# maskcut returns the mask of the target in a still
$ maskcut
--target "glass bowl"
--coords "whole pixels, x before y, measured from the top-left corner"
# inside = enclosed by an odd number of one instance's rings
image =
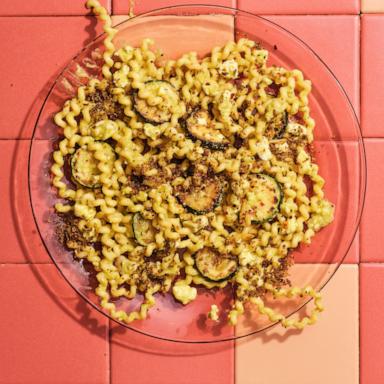
[[[153,38],[166,57],[175,58],[186,51],[196,51],[202,58],[215,46],[224,44],[227,40],[247,37],[258,42],[270,52],[269,64],[300,69],[313,84],[310,100],[312,115],[316,122],[314,149],[320,173],[326,181],[325,189],[326,197],[336,205],[334,222],[315,236],[311,245],[301,247],[294,252],[295,265],[291,268],[290,277],[292,285],[303,286],[310,285],[320,291],[340,266],[349,250],[358,227],[364,200],[366,181],[365,153],[358,121],[352,106],[341,85],[326,65],[311,48],[287,30],[261,17],[235,9],[213,6],[192,5],[168,7],[149,12],[126,21],[116,26],[119,31],[114,41],[117,47],[127,44],[136,45],[144,38]],[[99,305],[98,299],[94,292],[95,283],[93,274],[58,243],[54,230],[55,215],[53,207],[58,198],[50,184],[51,153],[59,138],[57,129],[53,122],[53,114],[60,110],[64,102],[75,94],[78,86],[87,82],[87,76],[99,76],[102,62],[103,38],[102,34],[75,56],[55,81],[41,108],[34,130],[30,148],[29,167],[29,182],[30,202],[37,228],[48,253],[63,276],[81,297],[103,314],[108,315]],[[206,290],[198,287],[198,299],[186,306],[176,302],[171,295],[158,295],[155,307],[150,311],[148,319],[120,325],[153,337],[180,342],[212,342],[237,338],[259,332],[273,325],[250,306],[235,328],[228,325],[225,313],[229,308],[233,299],[232,290]],[[309,302],[306,297],[293,300],[270,300],[269,304],[286,315],[295,316]],[[212,303],[217,303],[222,312],[218,323],[207,320],[206,315]],[[134,301],[121,304],[131,307],[138,303]]]

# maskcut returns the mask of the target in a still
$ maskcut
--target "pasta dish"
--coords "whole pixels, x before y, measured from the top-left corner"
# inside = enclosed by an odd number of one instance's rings
[[[195,52],[186,53],[176,60],[164,60],[162,54],[154,49],[153,40],[145,39],[139,47],[124,46],[116,50],[112,40],[117,30],[112,28],[110,17],[97,1],[89,0],[87,4],[103,20],[106,34],[102,74],[78,89],[76,96],[66,102],[54,119],[62,137],[53,155],[52,182],[60,199],[55,208],[61,219],[56,231],[59,239],[77,258],[85,260],[92,265],[98,284],[95,291],[103,308],[115,319],[126,323],[146,318],[158,294],[170,294],[185,306],[197,297],[197,287],[219,290],[230,284],[235,294],[233,306],[226,315],[230,324],[235,325],[247,305],[252,305],[273,322],[279,321],[285,327],[301,328],[316,321],[317,314],[323,310],[320,294],[311,287],[291,287],[287,273],[293,263],[292,252],[302,244],[309,244],[316,232],[333,221],[334,205],[324,197],[324,183],[311,153],[315,122],[311,117],[308,102],[311,84],[298,69],[289,70],[267,64],[268,52],[253,41],[244,38],[213,49],[207,57],[199,58]],[[288,297],[308,296],[314,298],[314,307],[310,315],[301,319],[287,318],[265,304],[265,296]],[[140,307],[128,313],[114,303],[119,298],[133,299],[139,295],[144,297]],[[220,309],[213,302],[208,317],[217,322]]]

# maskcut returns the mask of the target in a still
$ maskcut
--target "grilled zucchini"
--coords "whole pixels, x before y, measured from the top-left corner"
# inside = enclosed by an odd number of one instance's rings
[[[228,139],[224,136],[216,126],[217,123],[211,117],[208,111],[202,110],[201,109],[191,113],[186,119],[181,120],[182,127],[186,130],[188,135],[191,139],[195,141],[200,140],[203,147],[205,147],[214,150],[223,150],[229,143]]]
[[[146,246],[151,243],[155,242],[155,229],[152,224],[151,221],[144,218],[142,216],[140,213],[136,213],[133,217],[132,222],[132,227],[135,239],[137,243],[143,246]]]
[[[85,187],[90,188],[96,188],[100,187],[100,176],[101,172],[98,168],[99,161],[94,157],[94,152],[88,149],[87,145],[85,145],[80,148],[72,155],[71,160],[71,171],[73,180],[79,184]],[[104,153],[108,158],[108,162],[112,168],[115,158],[115,154],[113,149],[110,145],[106,143],[102,143]]]
[[[241,206],[240,215],[241,221],[244,222],[246,217],[251,217],[251,221],[259,224],[270,221],[277,215],[282,199],[282,191],[279,183],[272,177],[262,173],[251,175],[249,182],[249,188],[246,193],[245,198]]]
[[[151,96],[149,99],[144,99],[139,97],[139,92],[135,92],[133,96],[133,103],[136,111],[146,122],[154,124],[159,124],[170,121],[175,105],[177,105],[179,101],[179,97],[177,91],[170,83],[163,81],[150,81],[144,84],[144,92]],[[150,105],[147,100],[153,99],[158,96],[162,97],[163,101],[155,105]]]
[[[228,279],[236,272],[238,265],[237,261],[233,258],[226,254],[222,255],[216,250],[209,247],[205,247],[198,251],[195,256],[195,264],[197,269],[203,277],[215,282],[223,281]]]
[[[192,185],[188,190],[180,192],[178,195],[178,198],[180,202],[188,211],[197,215],[205,214],[209,212],[214,210],[221,202],[223,194],[223,189],[219,179],[215,178],[210,178],[205,182],[201,184],[203,185],[198,186]]]

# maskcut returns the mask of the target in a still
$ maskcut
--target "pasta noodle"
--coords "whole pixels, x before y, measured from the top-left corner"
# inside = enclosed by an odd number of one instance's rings
[[[96,0],[88,0],[87,4],[104,23],[105,32],[102,77],[90,79],[87,85],[79,87],[76,96],[66,102],[54,120],[63,137],[53,155],[52,182],[62,200],[54,206],[67,225],[57,233],[77,259],[87,260],[94,267],[98,284],[96,291],[102,306],[116,319],[127,323],[146,318],[158,292],[171,292],[177,300],[186,305],[197,297],[196,286],[223,288],[230,283],[235,290],[235,301],[227,316],[233,326],[250,303],[273,322],[279,321],[285,327],[302,328],[313,323],[323,309],[320,295],[311,287],[289,287],[286,277],[292,262],[291,251],[303,243],[309,243],[317,231],[332,222],[334,207],[324,196],[322,179],[308,149],[313,140],[314,122],[309,113],[308,98],[312,85],[301,72],[267,65],[268,52],[254,42],[244,38],[213,49],[210,55],[200,60],[194,51],[160,65],[161,55],[152,49],[153,41],[145,38],[140,47],[125,46],[117,49],[112,42],[116,32],[106,11]],[[304,319],[288,319],[265,304],[265,295],[289,298],[307,296],[314,299],[314,310]],[[113,299],[122,297],[132,299],[140,293],[144,300],[136,311],[126,312],[117,308]],[[214,303],[208,317],[217,322],[219,308]],[[66,163],[71,167],[72,185],[65,177]]]

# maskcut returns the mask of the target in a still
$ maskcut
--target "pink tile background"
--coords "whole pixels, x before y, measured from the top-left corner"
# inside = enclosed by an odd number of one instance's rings
[[[53,0],[2,0],[0,3],[0,16],[38,16],[45,15],[43,16],[70,15],[82,15],[89,14],[89,12],[85,6],[85,2],[81,0],[71,0],[67,1]],[[107,8],[110,13],[112,0],[99,0],[102,5]]]
[[[362,86],[361,90],[362,106],[362,126],[364,137],[384,137],[384,127],[382,123],[384,120],[384,109],[382,103],[384,99],[384,89],[381,85],[384,81],[384,74],[383,70],[384,62],[384,54],[383,50],[379,49],[381,39],[384,34],[384,15],[363,15],[361,23],[361,42],[362,46],[361,65]]]
[[[326,310],[318,324],[301,333],[290,331],[287,337],[281,329],[275,328],[257,337],[238,342],[234,349],[233,343],[190,346],[154,340],[114,326],[110,331],[107,321],[78,298],[59,275],[46,253],[37,234],[30,211],[27,189],[26,162],[34,118],[37,110],[50,82],[74,54],[101,31],[94,17],[88,16],[82,0],[61,1],[51,0],[1,0],[0,5],[0,43],[3,54],[0,69],[3,76],[0,89],[0,187],[1,230],[0,235],[0,298],[2,305],[0,320],[0,350],[5,352],[0,360],[0,383],[131,383],[138,384],[206,383],[277,384],[358,383],[358,324],[360,327],[360,384],[380,384],[384,382],[384,375],[381,365],[384,341],[382,328],[384,308],[383,291],[384,268],[382,219],[384,212],[382,194],[384,139],[383,76],[384,52],[381,48],[384,32],[384,14],[359,15],[360,5],[358,0],[331,1],[327,0],[218,0],[211,3],[240,7],[249,11],[264,14],[296,34],[311,46],[329,66],[344,86],[357,111],[361,110],[361,119],[368,160],[368,184],[366,205],[360,229],[360,241],[356,239],[347,258],[348,265],[344,265],[324,290]],[[137,0],[137,13],[176,3],[170,0]],[[129,0],[103,0],[115,16],[127,13]],[[384,13],[383,3],[377,0],[362,0],[362,11]],[[269,373],[260,366],[267,367],[274,362]],[[360,325],[358,319],[358,298],[360,303]],[[357,265],[360,256],[363,264]],[[192,1],[179,0],[187,4]]]

